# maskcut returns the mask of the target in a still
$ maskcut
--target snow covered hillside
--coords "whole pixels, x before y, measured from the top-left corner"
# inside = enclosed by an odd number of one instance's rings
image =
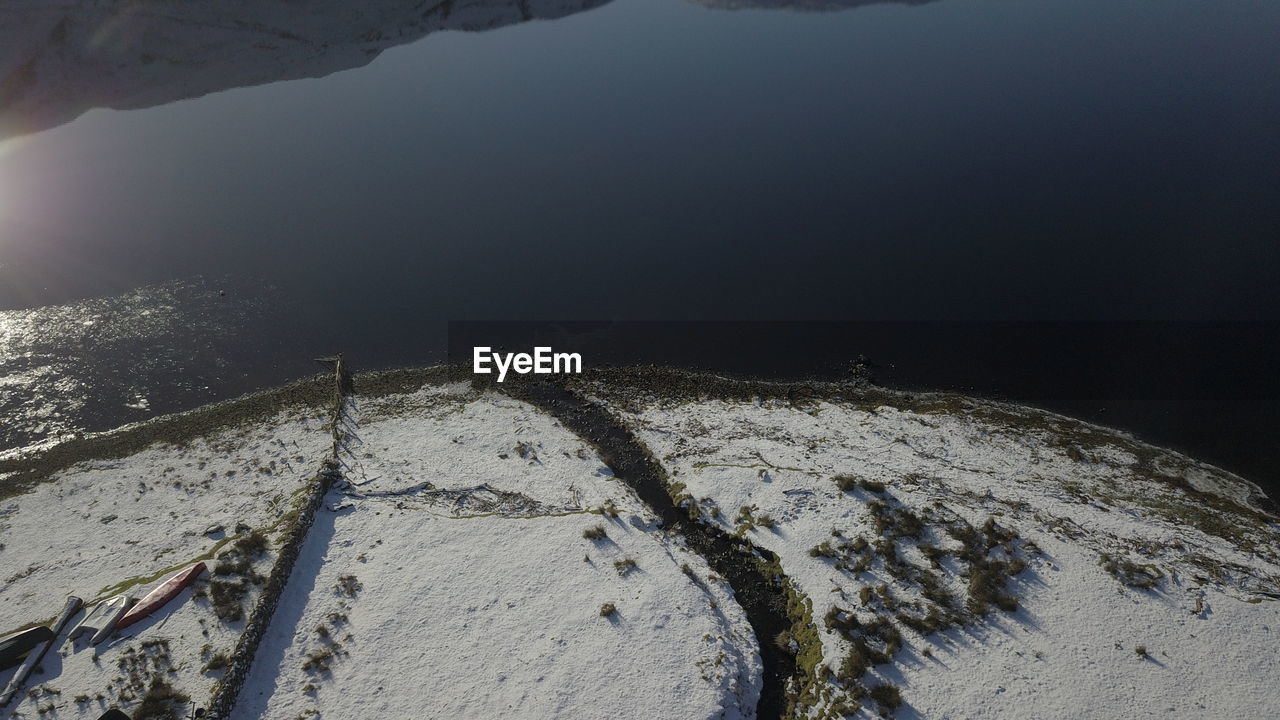
[[[703,562],[658,528],[654,517],[615,479],[590,447],[529,406],[494,393],[476,393],[461,384],[363,402],[348,487],[330,493],[332,511],[319,520],[294,576],[308,579],[291,585],[273,633],[262,647],[234,718],[411,717],[718,718],[749,717],[755,703],[758,669],[753,632],[722,582],[711,579]]]
[[[370,64],[385,50],[443,31],[484,31],[533,20],[562,18],[607,4],[610,0],[373,0],[360,3],[311,2],[302,7],[291,1],[192,3],[169,0],[87,2],[83,0],[11,0],[0,4],[0,139],[46,130],[71,121],[93,108],[141,109],[226,90],[305,78],[317,78]],[[838,11],[875,3],[917,4],[933,0],[690,0],[717,9],[783,9],[805,11]]]
[[[70,121],[93,108],[138,109],[196,97],[219,91],[292,79],[321,77],[338,71],[365,66],[385,50],[442,30],[482,31],[531,20],[563,17],[595,7],[609,0],[451,0],[445,3],[386,0],[359,3],[331,2],[306,3],[305,7],[291,1],[192,3],[170,0],[87,2],[83,0],[15,0],[0,4],[0,138],[47,129]]]
[[[1272,651],[1280,635],[1280,535],[1273,520],[1253,509],[1261,491],[1232,475],[1112,432],[1034,410],[943,395],[849,394],[832,398],[756,395],[731,400],[634,393],[625,382],[593,382],[582,389],[617,409],[667,470],[671,489],[691,514],[776,553],[813,623],[786,640],[802,655],[807,675],[795,689],[801,709],[829,717],[838,709],[899,707],[897,716],[926,718],[1267,717],[1280,705],[1280,662]]]
[[[419,371],[362,377],[342,405],[340,478],[323,499],[259,644],[244,653],[249,670],[230,717],[617,718],[894,717],[905,718],[1265,718],[1280,702],[1280,667],[1273,650],[1280,623],[1280,532],[1258,488],[1227,473],[1112,431],[1035,410],[946,395],[899,393],[864,387],[745,383],[654,369],[582,375],[566,388],[538,385],[473,386],[451,371]],[[92,718],[116,705],[134,717],[182,717],[206,701],[235,655],[246,615],[281,551],[280,531],[332,447],[330,430],[315,407],[289,406],[274,414],[212,427],[180,443],[154,443],[112,460],[81,458],[0,502],[0,608],[7,629],[47,620],[70,592],[92,601],[126,585],[139,594],[170,570],[204,557],[213,571],[156,615],[96,649],[61,641],[12,712],[26,718]],[[5,461],[3,482],[23,478],[22,465]]]
[[[138,599],[176,570],[204,560],[212,571],[159,612],[94,647],[85,637],[59,644],[59,652],[50,652],[26,686],[30,690],[8,708],[15,717],[96,717],[111,705],[134,706],[171,690],[204,701],[217,675],[204,669],[230,653],[257,596],[260,577],[274,562],[273,544],[278,530],[330,441],[323,417],[313,407],[292,407],[267,420],[221,429],[182,444],[157,443],[128,457],[78,461],[25,492],[0,500],[0,634],[51,621],[70,594],[91,604],[122,592]],[[0,671],[0,686],[7,685],[15,670]],[[0,483],[14,480],[8,472]]]

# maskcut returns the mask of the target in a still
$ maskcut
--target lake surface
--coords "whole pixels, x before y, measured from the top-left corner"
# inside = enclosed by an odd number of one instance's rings
[[[918,4],[769,0],[505,0],[336,3],[191,3],[18,2],[0,10],[0,449],[196,405],[313,371],[313,357],[342,350],[364,369],[442,360],[447,320],[1201,321],[1186,332],[1226,332],[1189,359],[1142,332],[1097,331],[1095,347],[1135,345],[1136,361],[1100,366],[1111,390],[1097,394],[1043,363],[971,361],[972,372],[954,378],[931,360],[889,381],[956,387],[1069,409],[1110,405],[1121,389],[1163,378],[1118,424],[1197,452],[1263,483],[1280,477],[1274,383],[1261,361],[1274,355],[1280,288],[1280,4],[1262,1],[939,0]],[[899,339],[868,342],[871,357],[896,368],[939,356],[938,329],[893,325]],[[1002,357],[1043,356],[1055,344],[1034,330]],[[821,370],[797,354],[796,372]]]

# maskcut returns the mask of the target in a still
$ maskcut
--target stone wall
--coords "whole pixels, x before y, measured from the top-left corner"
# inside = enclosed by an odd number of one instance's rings
[[[352,379],[340,354],[336,359],[334,407],[330,417],[333,437],[332,455],[324,461],[323,467],[310,482],[305,503],[289,528],[274,565],[234,650],[232,660],[222,677],[214,686],[205,717],[211,720],[223,720],[229,716],[249,675],[260,643],[265,636],[321,504],[334,483],[341,478],[341,463],[338,456],[342,446],[347,396],[354,391]]]

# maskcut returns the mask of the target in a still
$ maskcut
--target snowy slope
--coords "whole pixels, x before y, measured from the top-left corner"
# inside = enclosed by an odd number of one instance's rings
[[[757,397],[737,386],[713,399],[715,380],[696,380],[701,398],[670,391],[643,392],[616,380],[583,380],[575,386],[623,422],[664,467],[670,491],[691,516],[773,553],[795,623],[776,637],[757,638],[732,589],[612,473],[592,446],[538,408],[496,392],[434,382],[414,391],[351,398],[342,474],[315,520],[233,713],[234,718],[378,717],[751,718],[765,689],[761,646],[787,648],[800,672],[785,686],[796,718],[874,717],[881,712],[901,718],[1262,718],[1280,704],[1280,664],[1273,653],[1280,620],[1280,533],[1253,484],[1121,434],[1043,412],[951,396],[849,390],[805,395],[765,384]],[[69,592],[94,600],[122,581],[140,596],[170,570],[202,557],[227,566],[226,552],[251,538],[237,524],[265,531],[266,547],[240,575],[266,574],[276,559],[281,521],[329,449],[330,433],[313,412],[293,409],[266,421],[247,421],[179,446],[156,444],[120,460],[84,460],[0,504],[0,609],[10,630],[53,614]],[[46,659],[14,717],[93,718],[113,704],[140,716],[144,695],[180,714],[205,703],[245,623],[219,614],[215,586],[236,576],[209,575],[159,614],[95,650],[78,641]],[[251,581],[238,601],[246,611],[260,590]]]
[[[0,567],[6,580],[0,590],[0,629],[6,630],[54,615],[69,592],[91,600],[123,581],[207,557],[218,540],[203,533],[213,524],[222,525],[229,534],[238,522],[257,528],[268,526],[289,498],[318,467],[317,459],[330,441],[320,419],[282,416],[275,422],[241,430],[231,430],[181,446],[155,446],[126,459],[81,462],[25,494],[0,501]]]
[[[217,555],[235,545],[237,524],[263,531],[269,540],[294,495],[314,472],[331,438],[321,419],[293,409],[270,421],[227,429],[180,446],[156,445],[124,459],[79,462],[28,492],[0,501],[0,634],[53,618],[71,593],[91,603],[122,591],[138,599],[175,570],[202,559],[213,570]],[[232,649],[244,620],[220,619],[209,602],[209,574],[155,615],[128,628],[120,637],[93,648],[85,638],[61,645],[59,653],[50,653],[28,684],[37,694],[9,707],[16,717],[95,717],[111,704],[135,704],[145,693],[151,678],[156,675],[203,702],[216,676],[201,669],[215,654]],[[275,557],[269,550],[251,559],[254,572],[265,575]],[[250,584],[240,604],[247,611],[258,591]],[[13,670],[0,673],[0,687],[8,683]]]
[[[753,633],[724,585],[711,579],[700,559],[658,529],[652,517],[583,442],[529,406],[499,395],[470,393],[463,385],[366,401],[348,476],[354,486],[330,494],[331,511],[319,518],[269,636],[262,647],[234,718],[357,717],[721,718],[754,717],[759,667]],[[599,527],[607,537],[587,538],[583,532]],[[600,507],[616,507],[617,517],[600,514]],[[616,609],[602,616],[606,602]]]
[[[93,108],[138,109],[198,97],[223,90],[326,75],[367,65],[389,48],[412,42],[438,31],[482,31],[538,19],[557,19],[602,6],[612,0],[380,0],[358,3],[293,1],[192,3],[169,0],[89,2],[85,0],[11,0],[0,4],[0,139],[44,130],[67,123]],[[917,4],[932,0],[690,0],[717,9],[783,9],[803,11],[833,11],[887,2]]]
[[[193,3],[168,0],[88,2],[84,0],[10,0],[0,5],[0,138],[47,129],[70,121],[92,108],[136,109],[197,97],[223,90],[302,78],[312,78],[366,65],[385,50],[441,30],[480,31],[540,18],[558,18],[596,7],[609,0],[451,0],[447,2],[399,0],[353,3],[327,1],[301,4],[287,0]]]
[[[1280,663],[1273,652],[1280,630],[1280,533],[1265,519],[1225,502],[1212,509],[1177,479],[1239,498],[1257,498],[1257,488],[1222,472],[1110,432],[1035,411],[970,401],[924,411],[860,402],[725,401],[622,397],[610,387],[594,385],[593,393],[627,407],[631,425],[667,469],[675,490],[704,521],[741,534],[779,555],[783,571],[809,599],[822,651],[818,675],[838,675],[858,633],[841,628],[851,612],[865,628],[877,618],[889,618],[903,638],[890,663],[872,664],[858,686],[896,685],[904,702],[897,717],[970,718],[1186,717],[1191,718],[1269,717],[1280,704]],[[1002,537],[985,557],[997,562],[1017,560],[1005,589],[1018,609],[971,614],[965,606],[971,568],[961,561],[966,524],[980,540],[988,517]],[[813,712],[820,715],[844,700],[872,712],[879,704],[825,680],[817,683]],[[903,613],[926,619],[922,634],[902,620]],[[928,587],[954,605],[922,597]],[[903,519],[902,509],[921,521],[919,531]],[[881,538],[893,538],[892,563]]]

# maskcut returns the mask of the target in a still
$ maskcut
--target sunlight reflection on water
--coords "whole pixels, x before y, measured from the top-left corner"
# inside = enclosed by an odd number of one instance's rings
[[[0,450],[112,424],[151,417],[154,404],[207,395],[209,386],[232,368],[236,337],[261,306],[262,299],[227,299],[202,279],[145,287],[121,295],[35,309],[0,311],[0,418]]]

